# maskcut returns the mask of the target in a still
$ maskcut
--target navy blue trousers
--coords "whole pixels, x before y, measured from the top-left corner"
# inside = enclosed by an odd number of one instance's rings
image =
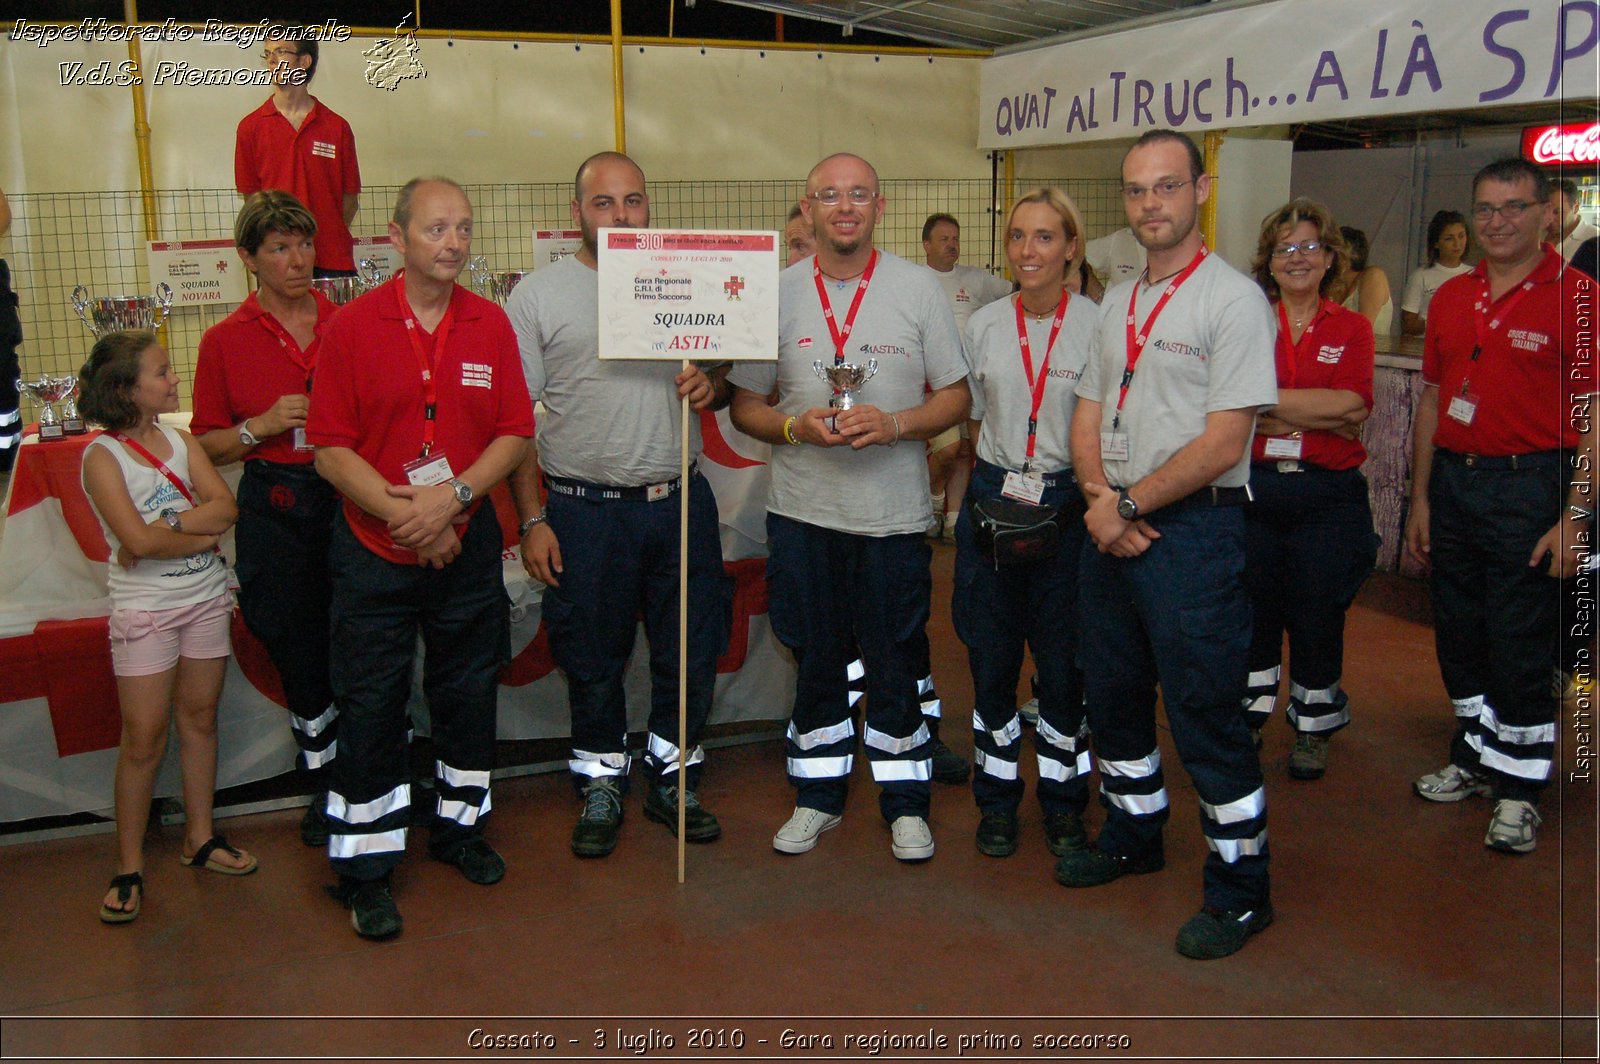
[[[405,850],[411,790],[407,714],[419,633],[423,644],[423,691],[427,701],[435,755],[436,808],[431,819],[430,851],[447,859],[483,831],[491,810],[489,787],[493,767],[499,671],[510,658],[509,607],[501,572],[501,533],[491,500],[485,498],[463,533],[461,555],[442,569],[397,564],[376,556],[356,539],[341,511],[336,522],[329,559],[333,585],[331,679],[341,717],[328,808],[331,829],[330,860],[336,872],[364,881],[383,877],[399,862]]]
[[[1045,561],[999,568],[980,554],[973,541],[973,505],[1000,494],[1006,470],[979,459],[957,522],[952,615],[956,634],[967,647],[975,694],[973,726],[975,752],[974,797],[981,812],[1016,813],[1025,787],[1019,775],[1021,724],[1015,704],[1026,644],[1036,665],[1040,706],[1034,744],[1039,766],[1038,798],[1045,813],[1082,812],[1087,804],[1087,777],[1090,765],[1084,710],[1082,673],[1075,662],[1078,639],[1078,566],[1086,534],[1083,503],[1070,472],[1061,472],[1039,501],[1061,509],[1062,546],[1059,555]]]
[[[1328,736],[1349,723],[1348,695],[1341,687],[1346,612],[1375,564],[1378,539],[1373,527],[1366,480],[1357,469],[1337,471],[1304,464],[1298,472],[1280,472],[1274,462],[1253,464],[1250,481],[1254,499],[1246,508],[1246,578],[1254,624],[1249,661],[1247,704],[1250,726],[1260,728],[1271,718],[1281,677],[1282,643],[1288,631],[1290,674],[1289,723],[1299,732]]]
[[[572,717],[572,778],[576,787],[606,775],[625,787],[629,765],[626,743],[628,728],[623,679],[642,613],[650,652],[651,699],[644,763],[651,780],[679,771],[678,728],[679,497],[676,493],[656,501],[573,496],[552,489],[547,500],[549,523],[559,542],[564,567],[559,587],[547,589],[541,603],[553,657],[566,676]],[[690,476],[687,677],[688,787],[695,787],[704,753],[695,745],[712,708],[718,658],[728,646],[733,585],[723,566],[716,500],[708,482],[697,471]]]
[[[1078,660],[1085,674],[1086,705],[1108,811],[1098,844],[1108,853],[1126,856],[1160,853],[1169,809],[1156,733],[1155,701],[1157,681],[1177,752],[1199,795],[1201,828],[1210,849],[1204,868],[1204,903],[1226,910],[1252,909],[1269,901],[1265,791],[1242,707],[1251,630],[1250,606],[1244,588],[1244,516],[1241,508],[1192,505],[1159,510],[1146,519],[1162,535],[1143,555],[1123,560],[1085,545],[1080,572],[1081,629]]]
[[[1521,468],[1473,468],[1461,456],[1436,450],[1429,485],[1430,534],[1435,641],[1442,678],[1456,713],[1456,730],[1450,746],[1451,763],[1491,773],[1497,797],[1533,801],[1550,781],[1558,704],[1550,685],[1559,654],[1561,585],[1546,574],[1546,565],[1528,566],[1534,545],[1561,517],[1571,469],[1559,451],[1518,461]]]
[[[793,652],[798,670],[796,696],[786,742],[788,776],[797,791],[797,805],[833,814],[843,813],[856,742],[846,669],[859,651],[865,663],[867,691],[863,739],[874,778],[880,787],[880,811],[888,822],[906,815],[926,817],[929,811],[932,737],[920,709],[918,644],[928,617],[931,597],[931,549],[921,533],[877,537],[832,530],[769,513],[769,616],[775,636]]]
[[[298,747],[297,766],[310,774],[317,790],[327,789],[327,773],[336,753],[337,715],[329,673],[331,582],[328,559],[339,495],[310,465],[287,465],[255,460],[246,462],[238,490],[239,517],[235,532],[241,613],[248,628],[265,647],[282,681],[293,736]]]

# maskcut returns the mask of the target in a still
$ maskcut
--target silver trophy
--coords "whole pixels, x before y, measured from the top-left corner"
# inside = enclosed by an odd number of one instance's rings
[[[156,285],[154,296],[90,296],[86,287],[80,284],[75,289],[72,296],[72,304],[82,322],[97,338],[113,331],[159,328],[170,314],[173,301],[173,291],[167,283],[161,282]]]
[[[818,377],[830,385],[833,391],[829,406],[841,411],[851,409],[855,404],[855,392],[874,376],[878,368],[878,360],[869,357],[865,366],[850,363],[828,364],[821,360],[814,361],[813,368]],[[836,416],[829,419],[829,430],[837,433]]]
[[[28,396],[40,409],[38,436],[41,442],[63,439],[66,433],[64,426],[54,407],[54,403],[69,395],[69,382],[75,386],[75,378],[43,376],[34,381],[17,380],[18,391]]]
[[[60,398],[62,405],[61,423],[66,435],[85,435],[87,430],[84,420],[78,410],[75,399],[80,387],[79,379],[75,376],[70,375],[54,379],[64,390]]]
[[[342,306],[387,280],[387,275],[378,260],[366,258],[357,262],[357,274],[352,276],[314,278],[311,282],[311,287],[319,291],[334,304]]]
[[[470,258],[467,267],[472,286],[480,293],[503,307],[511,293],[524,276],[526,271],[492,271],[485,256],[480,255]]]

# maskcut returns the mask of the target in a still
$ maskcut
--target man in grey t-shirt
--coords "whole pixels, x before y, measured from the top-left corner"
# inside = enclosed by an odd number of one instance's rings
[[[928,824],[931,735],[920,714],[915,644],[929,616],[931,552],[923,537],[930,515],[922,442],[961,420],[970,400],[960,340],[948,303],[927,270],[872,247],[872,232],[885,207],[876,172],[864,159],[843,153],[823,160],[809,174],[803,211],[817,232],[818,254],[787,269],[780,279],[779,362],[740,364],[728,378],[736,386],[731,417],[743,432],[774,445],[768,521],[770,610],[773,632],[794,653],[800,675],[787,740],[788,774],[797,791],[797,809],[773,840],[780,853],[805,853],[841,816],[856,742],[845,673],[859,646],[867,671],[866,748],[896,857],[911,862],[930,858],[935,847]],[[878,365],[849,410],[830,410],[831,388],[815,374],[812,363]],[[765,402],[776,385],[778,403]]]
[[[1250,609],[1242,582],[1249,451],[1256,410],[1276,402],[1275,324],[1260,289],[1207,251],[1195,223],[1211,183],[1191,139],[1158,129],[1141,136],[1122,161],[1123,191],[1129,223],[1149,256],[1143,274],[1108,291],[1101,319],[1101,346],[1079,381],[1070,441],[1074,467],[1088,506],[1085,521],[1095,549],[1086,548],[1080,569],[1080,664],[1085,672],[1085,702],[1100,766],[1107,817],[1096,846],[1066,853],[1057,865],[1056,878],[1066,886],[1087,887],[1164,867],[1162,830],[1169,813],[1154,719],[1158,679],[1174,742],[1198,792],[1209,853],[1204,871],[1204,907],[1177,935],[1178,952],[1194,958],[1226,957],[1271,921],[1265,797],[1259,765],[1242,709],[1251,632]]]
[[[712,706],[716,660],[728,643],[731,587],[722,565],[716,501],[705,478],[693,470],[686,485],[680,480],[681,396],[697,411],[714,405],[719,391],[701,370],[666,362],[601,360],[598,356],[597,229],[604,227],[646,228],[650,221],[643,171],[626,155],[604,151],[583,162],[576,175],[571,211],[583,234],[579,252],[536,272],[516,287],[505,308],[516,331],[530,394],[545,407],[537,419],[536,449],[510,480],[519,515],[523,563],[530,575],[549,586],[542,604],[553,658],[567,679],[572,719],[571,775],[585,802],[571,842],[578,856],[605,856],[617,843],[629,765],[623,678],[641,612],[650,644],[652,691],[644,764],[649,783],[643,813],[676,833],[679,779],[684,780],[685,841],[708,842],[720,837],[720,825],[693,793],[704,751],[695,743]],[[677,746],[679,492],[689,491],[687,698],[688,752]],[[537,481],[542,469],[548,505],[541,509]],[[691,422],[691,452],[699,452],[698,422]]]

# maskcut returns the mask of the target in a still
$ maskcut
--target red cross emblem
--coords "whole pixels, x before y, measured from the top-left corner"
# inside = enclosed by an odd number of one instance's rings
[[[746,285],[742,278],[736,275],[731,277],[723,286],[729,300],[743,300],[740,294]]]

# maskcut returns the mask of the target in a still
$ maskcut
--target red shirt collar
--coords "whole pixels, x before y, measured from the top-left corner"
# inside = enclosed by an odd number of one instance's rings
[[[471,320],[481,316],[483,305],[486,301],[479,298],[457,282],[452,289],[450,311],[456,321]],[[396,300],[385,297],[378,301],[379,317],[399,320],[404,317]],[[403,284],[402,273],[398,272],[375,291],[379,291],[392,285]],[[405,299],[402,291],[399,298]]]
[[[1525,280],[1537,284],[1550,283],[1560,275],[1565,266],[1565,261],[1557,250],[1548,242],[1541,242],[1543,256],[1530,273]],[[1481,281],[1488,281],[1487,260],[1480,260],[1471,273]]]

